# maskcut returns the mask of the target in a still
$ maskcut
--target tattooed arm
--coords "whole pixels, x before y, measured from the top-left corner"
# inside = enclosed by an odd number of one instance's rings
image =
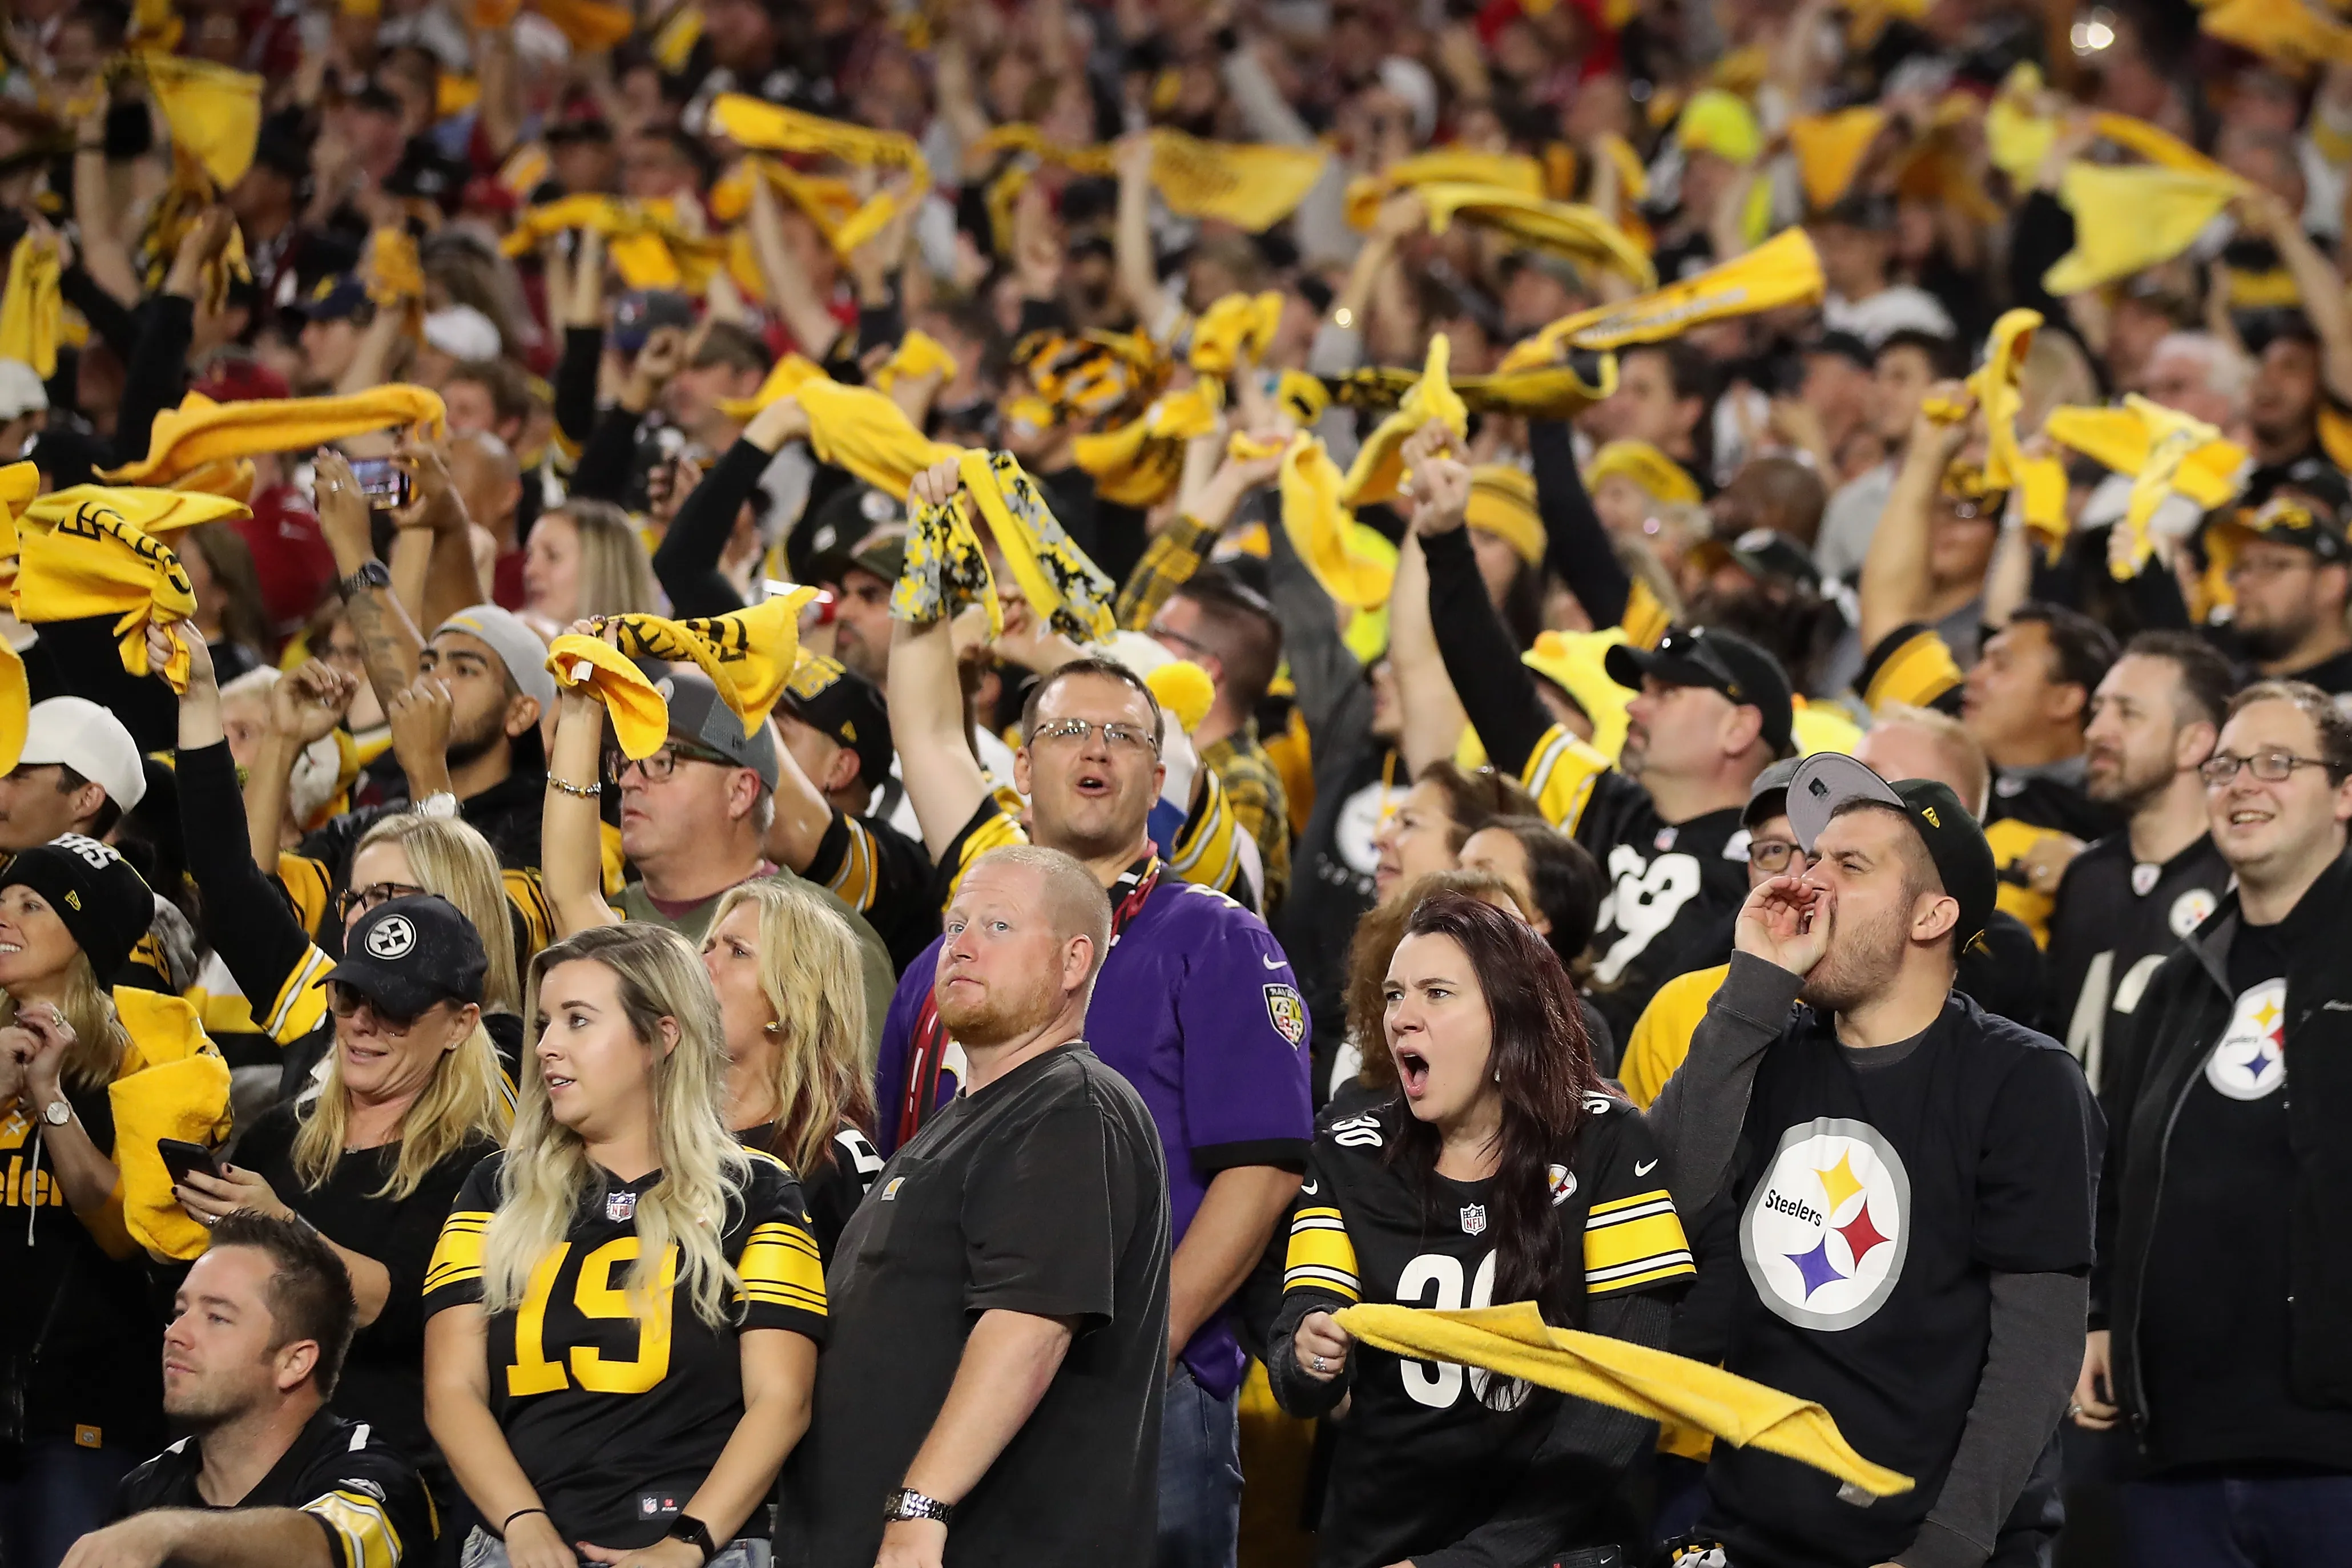
[[[346,613],[360,642],[364,669],[379,700],[388,709],[394,696],[414,681],[424,640],[389,587],[367,586],[346,600]],[[322,530],[335,556],[338,576],[345,580],[373,559],[369,507],[344,457],[331,449],[321,449],[317,461],[317,510]]]

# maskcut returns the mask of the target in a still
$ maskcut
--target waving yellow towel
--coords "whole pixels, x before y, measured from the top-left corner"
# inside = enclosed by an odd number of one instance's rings
[[[260,126],[262,78],[191,57],[140,49],[133,56],[169,128],[174,147],[192,155],[222,191],[236,185],[251,164]]]
[[[436,436],[446,429],[446,411],[439,393],[421,386],[395,382],[342,397],[274,399],[220,403],[194,392],[154,422],[148,457],[101,474],[105,479],[124,483],[156,486],[215,463],[244,456],[305,449],[344,437],[396,427],[422,427]]]
[[[1223,377],[1231,374],[1239,358],[1246,353],[1253,361],[1262,361],[1279,327],[1284,298],[1279,292],[1266,291],[1254,296],[1235,292],[1214,300],[1192,326],[1187,357],[1192,369],[1203,374]]]
[[[816,590],[795,586],[787,592],[725,616],[674,620],[647,613],[623,615],[602,623],[613,631],[617,643],[581,633],[565,632],[552,643],[546,668],[562,684],[593,688],[611,715],[625,755],[635,759],[648,756],[664,743],[668,730],[667,704],[655,684],[632,660],[631,654],[697,665],[751,736],[766,720],[788,682],[799,653],[798,615]]]
[[[820,462],[843,467],[895,499],[906,497],[915,475],[938,463],[960,456],[961,449],[931,441],[914,427],[902,411],[883,393],[868,388],[844,386],[825,379],[805,381],[794,393],[809,416],[811,450]]]
[[[1886,122],[1886,110],[1874,105],[1864,105],[1830,113],[1798,117],[1788,124],[1787,134],[1811,209],[1817,213],[1833,206],[1853,184],[1865,157]]]
[[[2180,255],[2234,198],[2252,188],[2231,172],[2183,170],[2153,164],[2115,167],[2076,162],[2066,166],[2059,200],[2075,217],[2075,246],[2047,270],[2042,280],[2049,292],[2061,297],[2120,279]]]
[[[1533,1302],[1452,1312],[1364,1303],[1334,1313],[1338,1326],[1367,1344],[1402,1356],[1476,1367],[1609,1406],[1672,1427],[1697,1428],[1736,1447],[1753,1447],[1796,1460],[1880,1498],[1912,1490],[1912,1479],[1869,1461],[1853,1450],[1824,1407],[1685,1357],[1609,1337],[1549,1326]]]
[[[0,292],[0,358],[17,360],[30,366],[44,382],[55,373],[63,308],[59,259],[55,242],[28,231],[16,245],[9,258],[5,292]]]
[[[1607,215],[1589,205],[1554,201],[1497,186],[1447,183],[1423,184],[1418,192],[1428,212],[1430,232],[1443,235],[1456,218],[1496,229],[1529,246],[1615,271],[1644,289],[1655,287],[1657,275],[1647,253]]]
[[[1330,157],[1325,148],[1204,141],[1163,127],[1150,131],[1153,154],[1150,181],[1170,210],[1180,216],[1216,219],[1248,232],[1262,232],[1286,218],[1319,178]],[[992,130],[976,146],[986,151],[1023,151],[1076,172],[1108,176],[1116,172],[1115,152],[1108,146],[1074,148],[1050,142],[1034,124],[1010,124]]]
[[[1393,193],[1439,183],[1481,185],[1539,198],[1546,192],[1543,165],[1525,155],[1489,153],[1446,146],[1399,161],[1375,175],[1359,176],[1349,183],[1345,196],[1345,213],[1349,225],[1360,230],[1370,230],[1382,204]]]
[[[1433,418],[1443,421],[1457,438],[1467,438],[1467,408],[1447,380],[1451,341],[1443,333],[1432,336],[1422,377],[1391,413],[1365,439],[1349,470],[1340,498],[1351,508],[1396,498],[1406,474],[1401,451],[1405,442]]]
[[[1789,305],[1819,302],[1826,286],[1817,251],[1802,228],[1791,228],[1733,260],[1630,301],[1595,308],[1556,320],[1512,348],[1498,367],[1505,372],[1552,363],[1564,346],[1603,350],[1674,338],[1705,323],[1762,312]]]
[[[967,451],[957,456],[963,490],[942,505],[918,507],[909,522],[905,567],[890,603],[893,617],[922,625],[969,603],[982,603],[988,611],[992,636],[1002,632],[1002,607],[982,543],[962,504],[965,496],[986,524],[1025,601],[1055,630],[1080,642],[1103,642],[1116,630],[1111,606],[1116,588],[1072,542],[1053,516],[1039,487],[1009,453]]]
[[[1214,431],[1223,402],[1223,382],[1206,375],[1187,387],[1162,393],[1139,417],[1105,432],[1076,435],[1072,447],[1075,464],[1096,478],[1098,497],[1116,505],[1145,508],[1156,504],[1173,490],[1181,479],[1186,443]]]
[[[594,194],[576,194],[526,209],[500,246],[509,258],[528,255],[551,236],[573,229],[593,229],[608,236],[608,251],[629,288],[682,288],[698,293],[706,287],[711,272],[726,262],[728,246],[723,239],[691,233],[681,225],[675,204],[665,199],[641,202]]]
[[[196,606],[192,586],[176,555],[133,523],[100,493],[74,506],[71,515],[39,531],[20,528],[18,570],[13,586],[15,614],[26,623],[42,623],[117,613],[116,630],[123,669],[134,675],[149,674],[145,634],[150,623],[173,629],[174,651],[163,674],[175,692],[184,693],[191,662],[177,625],[194,616]]]

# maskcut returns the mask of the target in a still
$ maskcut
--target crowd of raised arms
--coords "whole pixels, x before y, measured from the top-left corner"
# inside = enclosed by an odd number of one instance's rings
[[[2320,0],[0,0],[0,1568],[2352,1568],[2352,23]]]

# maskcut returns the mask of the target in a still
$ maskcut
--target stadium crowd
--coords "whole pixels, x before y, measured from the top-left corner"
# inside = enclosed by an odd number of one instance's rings
[[[2293,0],[5,0],[0,57],[0,1568],[2265,1568],[2352,1562],[2352,21]]]

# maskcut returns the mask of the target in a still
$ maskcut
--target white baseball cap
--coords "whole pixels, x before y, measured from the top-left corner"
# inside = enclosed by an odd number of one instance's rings
[[[502,340],[495,322],[477,308],[456,303],[427,314],[423,320],[423,338],[428,345],[460,361],[474,361],[496,359],[500,354]]]
[[[102,787],[110,800],[123,812],[135,809],[143,798],[147,785],[138,747],[127,728],[110,710],[84,698],[62,695],[31,706],[18,766],[62,765]]]

